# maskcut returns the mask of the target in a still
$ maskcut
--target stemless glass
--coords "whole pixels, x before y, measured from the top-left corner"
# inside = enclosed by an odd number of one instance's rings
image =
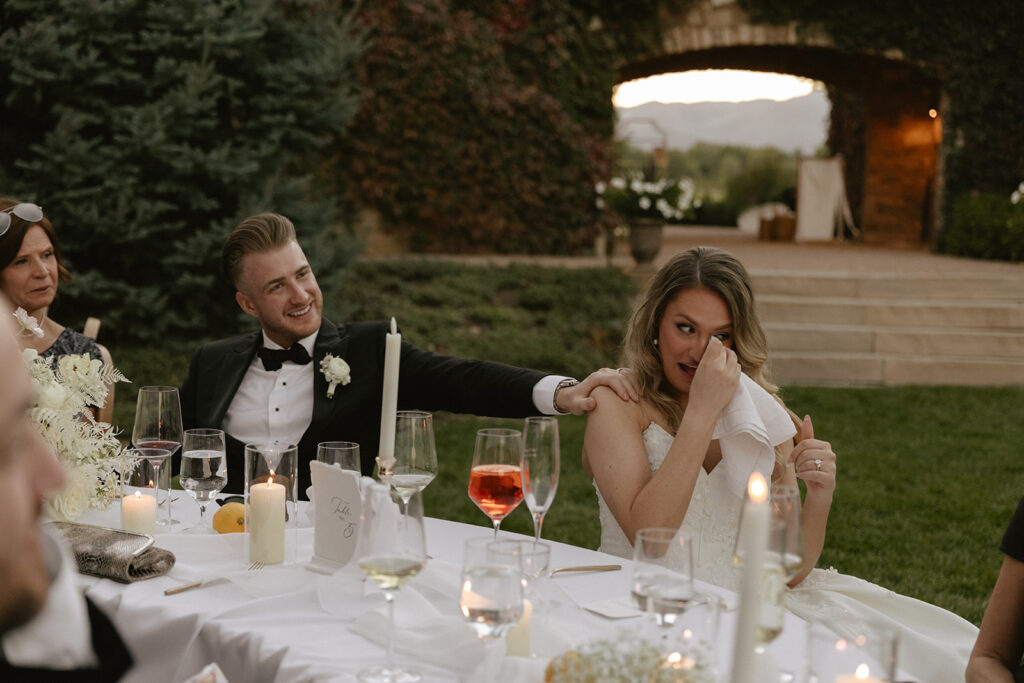
[[[337,465],[342,469],[361,473],[360,454],[360,448],[358,443],[345,441],[330,441],[318,443],[316,460],[330,465]]]
[[[482,511],[491,518],[494,528],[494,538],[497,538],[501,521],[523,500],[521,466],[523,447],[522,434],[519,430],[489,428],[478,430],[472,462],[468,492],[469,496]]]
[[[393,474],[391,480],[391,485],[405,502],[415,493],[424,489],[436,476],[438,471],[432,417],[431,413],[419,411],[399,411],[396,415],[396,423]]]
[[[538,656],[536,644],[541,641],[536,635],[536,630],[545,624],[547,615],[546,582],[550,567],[551,546],[543,542],[524,540],[502,540],[493,542],[489,552],[503,564],[514,564],[516,556],[520,564],[524,596],[523,615],[519,623],[506,634],[507,654],[534,658]]]
[[[144,386],[139,390],[132,439],[132,444],[139,449],[147,448],[166,449],[172,457],[182,443],[182,421],[179,395],[177,387],[161,386]],[[167,507],[166,517],[157,521],[157,525],[170,526],[180,523],[172,517],[172,506],[170,461],[164,474],[160,474],[160,465],[156,466],[159,487],[166,479],[167,495],[165,500]]]
[[[648,612],[648,595],[655,585],[663,583],[672,583],[678,609],[684,609],[686,602],[693,593],[693,568],[692,543],[689,535],[683,531],[670,528],[655,527],[641,529],[636,532],[634,543],[632,589],[633,600],[640,610]]]
[[[532,515],[534,523],[535,541],[540,541],[543,519],[554,498],[558,485],[560,465],[560,449],[557,419],[549,416],[526,418],[523,433],[522,483],[525,501]]]
[[[225,488],[227,481],[226,445],[224,432],[219,429],[197,428],[184,431],[180,479],[182,487],[191,494],[200,507],[200,521],[191,531],[203,533],[216,533],[207,523],[205,516],[206,508],[215,495]]]
[[[800,491],[796,486],[781,484],[772,484],[770,497],[773,518],[782,522],[781,528],[773,527],[776,532],[782,534],[782,538],[772,540],[769,544],[768,553],[781,551],[781,558],[779,562],[782,566],[785,573],[787,582],[793,579],[799,572],[802,566],[803,552]]]
[[[422,679],[419,673],[395,666],[393,651],[394,607],[395,596],[400,587],[423,568],[427,560],[421,495],[415,491],[404,505],[404,515],[389,490],[380,487],[370,492],[374,514],[366,518],[360,528],[358,566],[381,588],[387,602],[388,616],[388,636],[386,662],[384,666],[371,667],[358,672],[359,680],[369,683],[413,683]]]
[[[464,618],[487,646],[487,653],[479,671],[474,672],[474,680],[497,680],[496,671],[488,671],[495,663],[503,637],[521,618],[523,611],[523,589],[522,566],[519,554],[503,554],[494,552],[493,539],[489,537],[468,538],[464,543],[459,604]]]

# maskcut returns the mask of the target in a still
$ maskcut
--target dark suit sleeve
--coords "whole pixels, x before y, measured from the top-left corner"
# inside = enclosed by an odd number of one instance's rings
[[[546,375],[538,371],[516,367],[497,362],[474,360],[443,356],[427,352],[403,341],[400,366],[399,406],[404,409],[443,410],[492,417],[523,417],[538,414],[532,395],[534,385]]]
[[[197,403],[198,381],[200,376],[199,367],[200,363],[199,358],[202,348],[195,351],[190,362],[189,372],[183,384],[179,389],[182,415],[183,429],[197,428]]]

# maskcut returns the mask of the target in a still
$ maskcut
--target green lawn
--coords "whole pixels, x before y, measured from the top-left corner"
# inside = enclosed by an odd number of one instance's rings
[[[839,480],[822,564],[953,610],[978,624],[1000,565],[999,539],[1024,489],[1024,425],[1019,417],[1024,404],[1024,388],[962,387],[844,388],[786,387],[782,396],[797,413],[813,415],[817,437],[831,441],[838,456]],[[573,271],[519,266],[506,269],[409,262],[362,264],[324,292],[334,319],[377,319],[396,314],[409,341],[448,354],[493,359],[579,376],[596,367],[615,364],[615,350],[635,287],[619,271],[599,269]],[[518,422],[439,414],[436,429],[440,474],[425,492],[428,515],[488,526],[490,522],[465,495],[476,428]],[[561,417],[562,474],[558,494],[544,527],[544,537],[595,549],[599,539],[596,497],[579,461],[585,419]],[[189,353],[147,348],[112,348],[114,361],[135,384],[119,385],[114,422],[130,436],[137,387],[148,384],[180,384],[186,374]],[[522,505],[503,523],[503,528],[532,534],[529,512]]]

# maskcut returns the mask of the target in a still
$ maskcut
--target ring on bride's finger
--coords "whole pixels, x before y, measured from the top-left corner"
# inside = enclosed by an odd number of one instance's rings
[[[820,459],[815,459],[814,462],[817,471],[821,471],[822,469],[822,460]]]

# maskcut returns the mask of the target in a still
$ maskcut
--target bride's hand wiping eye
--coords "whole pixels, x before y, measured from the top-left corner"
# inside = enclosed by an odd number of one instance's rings
[[[741,370],[736,353],[722,344],[717,338],[713,337],[705,350],[696,371],[690,393],[690,399],[704,405],[717,416],[729,404],[736,392]]]

